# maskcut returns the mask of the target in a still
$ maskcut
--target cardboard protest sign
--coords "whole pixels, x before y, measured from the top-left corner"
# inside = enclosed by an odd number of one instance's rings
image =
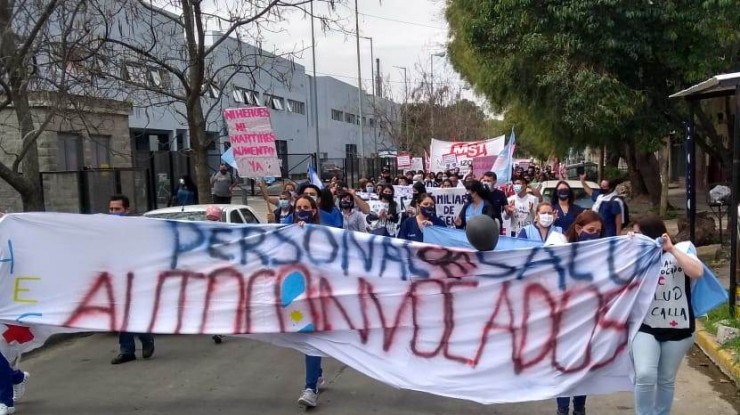
[[[277,155],[275,144],[276,139],[271,126],[269,109],[265,107],[226,108],[224,115],[228,129],[230,143],[240,176],[251,178],[262,178],[268,176],[281,177],[280,167],[281,163]]]

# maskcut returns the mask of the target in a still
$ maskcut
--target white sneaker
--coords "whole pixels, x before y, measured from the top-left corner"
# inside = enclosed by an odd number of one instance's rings
[[[30,376],[29,372],[24,372],[24,378],[22,382],[13,386],[13,398],[14,402],[15,402],[21,399],[25,393],[25,390],[27,382]],[[1,412],[0,411],[0,415],[3,413]]]
[[[4,404],[0,404],[0,415],[6,415],[15,413],[15,407],[8,407],[8,406]]]
[[[310,407],[316,407],[318,394],[309,388],[304,390],[298,400],[299,405]],[[0,414],[1,415],[1,411]]]

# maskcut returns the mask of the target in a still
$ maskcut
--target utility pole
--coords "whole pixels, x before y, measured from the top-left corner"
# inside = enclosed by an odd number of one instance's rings
[[[430,74],[431,79],[430,81],[431,91],[431,95],[430,99],[431,103],[430,115],[431,125],[431,132],[432,138],[437,138],[435,135],[435,121],[434,117],[435,109],[434,83],[434,72],[433,67],[434,57],[445,57],[447,53],[443,52],[436,53],[430,54],[431,73]]]
[[[375,63],[374,55],[373,38],[371,37],[362,36],[362,38],[370,41],[371,55],[371,77],[373,81],[372,84],[372,104],[373,106],[372,115],[374,119],[373,129],[374,135],[374,152],[377,158],[378,148],[377,119],[376,113],[377,115],[376,97],[379,91],[376,91],[375,78],[376,74],[374,70],[374,61]]]
[[[362,117],[363,119],[363,96],[362,85],[361,66],[360,45],[358,0],[355,0],[355,12],[356,34],[357,65],[358,71],[358,113],[359,120],[358,120],[360,139],[360,153],[361,157],[360,168],[360,175],[364,176],[366,171],[365,160],[365,150]]]
[[[321,159],[320,146],[319,129],[318,105],[317,98],[317,88],[318,84],[316,76],[316,47],[314,27],[314,0],[310,2],[311,33],[312,49],[312,62],[313,84],[311,87],[312,93],[312,102],[314,119],[316,148],[316,171],[320,178],[321,176]]]
[[[405,89],[404,98],[404,102],[403,121],[405,125],[406,150],[410,150],[410,137],[409,133],[408,110],[408,92],[407,71],[406,67],[395,66],[395,68],[403,70],[404,76],[404,83]]]

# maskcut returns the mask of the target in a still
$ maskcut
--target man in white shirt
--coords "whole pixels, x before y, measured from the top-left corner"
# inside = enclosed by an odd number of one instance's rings
[[[528,193],[528,182],[522,178],[517,178],[514,182],[513,186],[515,194],[508,198],[509,205],[505,208],[504,219],[511,219],[511,229],[508,236],[516,237],[521,229],[533,223],[536,213],[537,205],[541,202],[542,197],[539,191],[535,188],[531,188],[531,194]]]

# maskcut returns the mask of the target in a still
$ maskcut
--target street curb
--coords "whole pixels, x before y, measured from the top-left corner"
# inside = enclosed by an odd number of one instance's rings
[[[696,323],[696,335],[695,342],[699,347],[716,366],[735,383],[736,387],[740,389],[740,366],[736,363],[735,358],[732,354],[725,350],[715,341],[713,336],[705,330],[703,324],[697,320]]]

